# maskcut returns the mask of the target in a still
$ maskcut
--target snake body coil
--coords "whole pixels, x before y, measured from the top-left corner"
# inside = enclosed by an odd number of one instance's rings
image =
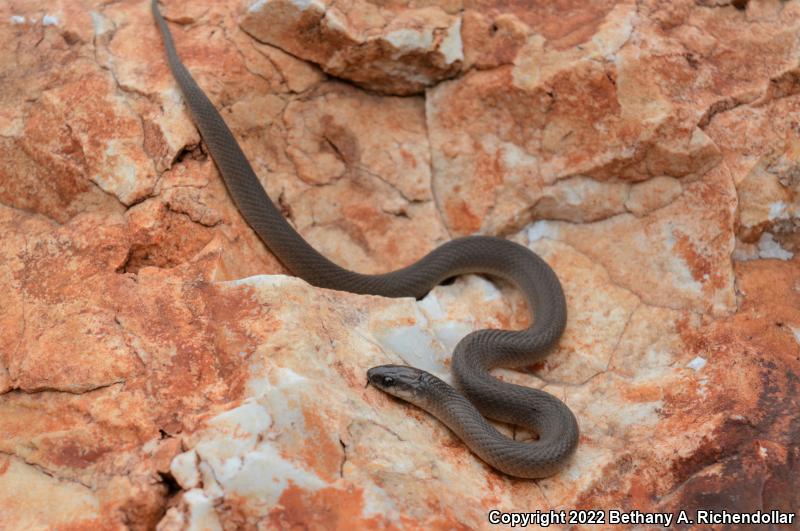
[[[369,381],[378,388],[418,405],[444,422],[480,457],[498,470],[517,477],[539,478],[554,474],[575,450],[578,440],[578,427],[575,417],[563,402],[543,391],[502,382],[488,374],[493,367],[516,367],[529,365],[544,357],[562,334],[566,321],[566,303],[558,278],[549,266],[528,248],[503,239],[479,236],[456,239],[441,246],[415,263],[393,272],[376,275],[364,275],[341,268],[317,252],[286,220],[267,195],[236,140],[218,112],[179,59],[168,27],[157,6],[157,0],[152,0],[152,11],[162,33],[170,68],[181,89],[194,120],[240,213],[267,246],[291,272],[315,286],[363,294],[420,298],[445,279],[464,273],[486,273],[510,280],[522,291],[535,315],[534,324],[522,331],[482,330],[466,335],[455,348],[452,365],[455,380],[463,394],[429,373],[408,367],[389,365],[368,370]],[[534,430],[540,438],[532,442],[519,442],[504,436],[485,420],[483,416]]]

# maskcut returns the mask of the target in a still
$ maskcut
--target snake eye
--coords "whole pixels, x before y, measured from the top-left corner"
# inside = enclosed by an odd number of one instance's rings
[[[389,376],[384,376],[382,381],[383,385],[389,387],[394,385],[395,381],[393,377]]]

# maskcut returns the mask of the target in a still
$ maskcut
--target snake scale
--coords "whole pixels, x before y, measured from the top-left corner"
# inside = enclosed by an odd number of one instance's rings
[[[512,281],[522,292],[536,317],[530,327],[522,331],[480,330],[469,334],[457,344],[451,361],[454,380],[461,392],[429,373],[407,366],[385,365],[368,369],[367,378],[373,386],[423,408],[448,426],[471,450],[492,467],[512,476],[527,478],[547,477],[558,471],[576,449],[580,432],[575,417],[564,403],[547,392],[499,381],[489,373],[492,368],[527,366],[544,357],[561,336],[566,322],[566,301],[558,278],[548,264],[526,247],[500,238],[480,236],[458,238],[442,245],[411,265],[385,274],[365,275],[342,268],[320,254],[293,228],[269,198],[233,135],[218,112],[180,60],[167,24],[159,11],[157,0],[152,0],[153,15],[161,31],[170,68],[184,96],[190,112],[236,206],[245,220],[270,250],[292,273],[317,287],[390,297],[422,297],[443,280],[466,273],[484,273]],[[539,435],[537,440],[526,442],[518,441],[501,434],[484,417],[530,429]]]

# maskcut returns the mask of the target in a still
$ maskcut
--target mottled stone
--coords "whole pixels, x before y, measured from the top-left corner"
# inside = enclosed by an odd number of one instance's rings
[[[617,192],[621,185],[666,176],[687,181],[698,179],[720,160],[719,150],[702,129],[714,114],[741,101],[754,101],[770,92],[774,80],[784,79],[796,66],[798,15],[794,6],[782,10],[765,8],[752,18],[735,9],[707,10],[686,2],[637,6],[632,2],[618,2],[613,8],[597,12],[580,43],[563,46],[556,35],[549,39],[545,31],[529,29],[524,44],[514,48],[512,59],[497,62],[496,68],[477,70],[428,90],[427,106],[434,165],[434,188],[447,224],[458,233],[512,231],[533,220],[543,207],[548,216],[578,222],[627,211]],[[594,192],[575,194],[563,212],[553,211],[550,196],[562,194],[557,183],[577,177],[589,177],[604,184]],[[495,23],[498,32],[511,22]],[[697,27],[709,28],[703,35]]]
[[[540,221],[528,227],[528,238],[532,240],[545,238],[563,241],[606,268],[613,282],[634,292],[647,304],[680,310],[689,309],[719,315],[735,310],[734,278],[730,256],[734,248],[734,215],[736,204],[736,191],[725,166],[718,166],[702,179],[689,184],[668,204],[645,215],[621,214],[593,223],[578,224],[554,221]],[[714,203],[715,209],[706,208]]]
[[[378,272],[392,269],[397,260],[407,263],[431,250],[436,243],[446,240],[446,233],[436,211],[431,188],[429,149],[425,128],[423,100],[416,98],[399,98],[371,96],[341,84],[331,84],[301,100],[294,101],[287,106],[282,118],[286,129],[286,154],[292,163],[292,172],[302,189],[285,191],[285,204],[290,205],[288,215],[316,248],[325,254],[339,257],[343,267],[362,268],[367,263],[366,272]],[[409,234],[424,234],[423,238],[406,237]]]
[[[473,233],[501,235],[533,249],[552,265],[564,285],[569,315],[565,334],[550,356],[527,369],[495,371],[502,380],[547,390],[564,399],[580,421],[578,452],[561,473],[541,481],[518,480],[496,473],[472,454],[446,427],[425,413],[365,386],[367,368],[384,363],[411,363],[450,381],[450,354],[462,336],[479,328],[521,328],[531,323],[523,298],[501,280],[468,275],[421,298],[388,299],[313,288],[287,271],[249,228],[230,200],[169,72],[147,2],[13,1],[0,4],[0,293],[0,526],[9,528],[268,529],[488,529],[487,512],[563,509],[798,511],[800,440],[800,261],[798,33],[800,2],[758,1],[499,2],[495,0],[165,1],[163,7],[183,59],[232,129],[270,196],[308,241],[337,263],[362,272],[385,272],[411,263],[451,237]]]
[[[295,1],[291,0],[247,0],[244,4],[247,9],[241,23],[244,30],[260,41],[277,47],[300,58],[317,63],[326,73],[349,80],[369,89],[391,94],[413,94],[458,73],[464,56],[461,39],[461,18],[449,14],[437,6],[414,7],[385,5],[367,0],[332,1],[328,0]]]
[[[800,242],[797,238],[800,226],[800,118],[800,95],[788,95],[776,98],[769,94],[756,105],[736,107],[714,116],[706,129],[718,145],[737,185],[739,203],[737,235],[740,241],[738,253],[742,258],[761,255],[766,258],[788,259],[800,250]]]

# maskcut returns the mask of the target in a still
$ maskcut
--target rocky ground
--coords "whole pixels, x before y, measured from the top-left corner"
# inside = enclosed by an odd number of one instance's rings
[[[583,432],[577,453],[564,472],[542,481],[514,480],[489,469],[433,417],[364,386],[366,369],[382,363],[409,363],[449,379],[449,355],[457,340],[473,329],[527,325],[525,304],[510,287],[476,275],[436,289],[421,301],[361,296],[313,288],[285,271],[237,214],[167,68],[147,0],[8,0],[0,4],[0,472],[0,527],[7,529],[289,529],[488,529],[487,512],[560,509],[798,511],[800,496],[800,2],[772,0],[621,1],[395,0],[168,0],[162,4],[185,62],[232,128],[270,195],[307,240],[334,261],[362,272],[383,272],[410,263],[454,236],[477,233],[505,236],[530,247],[551,263],[564,284],[570,316],[560,347],[544,362],[523,371],[498,371],[502,379],[545,389],[562,398],[576,414]]]

